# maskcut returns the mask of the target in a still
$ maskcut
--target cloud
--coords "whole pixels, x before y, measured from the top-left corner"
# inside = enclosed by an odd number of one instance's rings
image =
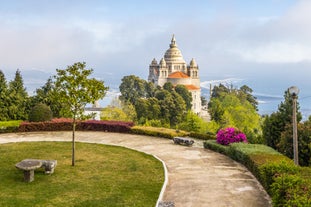
[[[242,21],[242,27],[240,26],[240,30],[236,30],[237,33],[228,41],[224,41],[227,47],[226,51],[239,56],[242,60],[261,63],[295,63],[305,61],[311,61],[311,20],[311,1],[300,1],[283,15],[276,17],[275,16],[270,18],[260,17],[251,21]]]

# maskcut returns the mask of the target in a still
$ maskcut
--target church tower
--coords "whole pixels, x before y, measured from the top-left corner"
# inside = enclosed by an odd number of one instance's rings
[[[166,82],[171,82],[174,86],[179,85],[184,85],[191,92],[192,96],[192,110],[196,113],[201,113],[201,94],[199,74],[199,67],[194,59],[191,60],[189,66],[185,61],[180,50],[179,49],[176,42],[175,36],[173,35],[169,49],[165,51],[164,58],[162,58],[158,64],[156,58],[154,58],[149,66],[149,72],[148,81],[153,83],[162,87]]]

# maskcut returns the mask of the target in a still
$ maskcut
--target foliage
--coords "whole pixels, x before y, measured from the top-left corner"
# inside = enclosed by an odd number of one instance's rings
[[[192,97],[191,92],[187,90],[187,88],[183,85],[176,85],[175,87],[175,91],[182,97],[186,104],[186,110],[191,110],[192,106]]]
[[[148,85],[147,81],[143,80],[136,76],[132,75],[128,76],[123,77],[121,81],[122,81],[120,87],[119,85],[119,89],[121,93],[120,99],[125,102],[129,102],[134,105],[135,105],[137,100],[141,98],[146,98],[147,96],[146,86]],[[153,94],[151,93],[153,92],[149,91],[150,94]]]
[[[20,124],[23,121],[21,120],[15,120],[13,121],[1,121],[0,124],[0,133],[6,133],[17,132]]]
[[[209,141],[204,142],[204,147],[220,152],[245,165],[257,178],[270,195],[272,198],[274,206],[309,206],[311,203],[311,195],[310,191],[311,187],[310,177],[311,168],[303,168],[295,165],[293,161],[268,146],[255,144],[234,143],[234,144],[227,146],[217,144],[216,141],[209,140]]]
[[[85,121],[81,121],[77,122],[76,129],[76,130],[87,131],[106,131],[113,132],[126,133],[130,132],[130,128],[133,126],[133,122],[115,121],[101,121],[91,120],[87,120]],[[53,119],[53,120],[46,122],[22,122],[19,127],[19,132],[45,131],[68,131],[72,130],[72,119]]]
[[[301,123],[297,124],[298,140],[298,152],[299,164],[303,166],[311,166],[311,144],[310,146],[311,140],[311,124],[307,122],[303,123]],[[290,158],[293,158],[293,138],[292,125],[287,125],[281,135],[280,142],[279,140],[278,147],[279,151]]]
[[[0,121],[6,121],[10,119],[9,114],[9,108],[10,104],[9,93],[7,84],[4,73],[0,69]]]
[[[191,107],[190,102],[191,104],[192,97],[189,91],[183,86],[178,86],[174,87],[171,83],[166,83],[163,88],[159,87],[156,88],[152,83],[143,80],[138,77],[132,75],[130,76],[126,76],[122,78],[122,82],[119,88],[121,93],[120,99],[122,103],[126,103],[127,105],[131,105],[135,107],[135,115],[137,116],[135,120],[138,124],[143,125],[150,124],[150,120],[160,120],[156,122],[152,121],[152,123],[161,123],[166,126],[175,127],[183,121],[187,108]]]
[[[61,115],[61,111],[69,111],[70,109],[68,105],[62,104],[57,96],[56,90],[55,89],[55,85],[52,79],[53,78],[49,78],[45,84],[40,88],[36,89],[36,93],[32,98],[31,96],[32,105],[34,106],[39,103],[43,103],[50,107],[51,110],[53,114],[53,117],[60,117]]]
[[[79,149],[77,165],[74,169],[70,165],[70,154],[67,149],[71,146],[69,142],[26,142],[22,143],[0,144],[0,153],[6,155],[0,157],[1,166],[0,171],[1,182],[0,189],[0,206],[22,206],[26,207],[35,206],[155,206],[164,181],[163,166],[161,162],[150,155],[121,147],[103,145],[99,144],[77,143]],[[35,158],[48,159],[56,159],[58,163],[54,173],[50,176],[45,175],[43,170],[39,169],[35,171],[35,181],[28,183],[23,182],[23,172],[15,168],[14,164],[19,162],[25,158],[25,155]]]
[[[205,121],[197,115],[197,114],[190,110],[189,109],[185,117],[183,122],[180,124],[178,126],[179,129],[182,129],[186,131],[200,133],[205,133],[208,131],[207,128],[207,122]]]
[[[30,111],[29,116],[29,121],[32,122],[39,122],[50,121],[52,118],[52,112],[50,108],[50,107],[45,104],[41,103],[39,103],[33,107]]]
[[[87,103],[93,103],[98,100],[104,97],[108,88],[104,86],[104,82],[93,78],[89,78],[93,71],[92,69],[86,69],[86,63],[77,62],[72,65],[67,67],[67,69],[56,69],[57,73],[55,77],[55,87],[54,92],[57,96],[60,102],[65,105],[69,107],[69,110],[64,111],[62,108],[62,114],[68,114],[73,119],[72,126],[72,143],[73,143],[72,163],[73,167],[75,162],[74,156],[75,130],[77,119],[84,119],[84,110]]]
[[[214,121],[218,124],[220,128],[224,128],[230,126],[234,126],[240,129],[246,134],[248,138],[251,143],[256,141],[261,134],[260,117],[256,110],[257,109],[256,98],[249,93],[253,90],[246,86],[243,86],[239,89],[230,89],[221,84],[219,86],[215,86],[213,89],[211,101],[209,103],[209,112],[213,121]]]
[[[29,104],[30,104],[28,95],[24,86],[23,81],[21,74],[19,70],[17,70],[15,74],[15,76],[14,80],[10,81],[9,84],[8,90],[9,102],[8,111],[9,119],[12,120],[27,120],[30,107],[29,109]]]
[[[219,129],[220,129],[220,125],[214,120],[210,120],[212,121],[207,122],[206,127],[207,127],[207,131],[214,134],[216,138],[216,135]]]
[[[263,125],[263,136],[265,140],[267,145],[279,151],[280,151],[279,146],[279,144],[282,132],[286,130],[285,129],[287,125],[291,125],[292,127],[292,116],[293,112],[292,109],[293,103],[292,98],[287,90],[286,92],[285,90],[284,97],[284,102],[281,102],[279,106],[278,107],[278,111],[273,113],[269,116],[266,116]],[[297,101],[297,122],[300,122],[301,118],[302,117],[300,112],[299,111],[299,104]]]
[[[285,91],[284,96],[285,101],[281,103],[278,108],[278,111],[273,113],[270,116],[266,116],[263,123],[263,137],[267,145],[272,147],[290,158],[293,158],[293,145],[292,130],[293,128],[292,123],[293,105],[293,101],[288,91]],[[299,104],[297,101],[297,120],[298,142],[298,146],[299,164],[304,166],[308,166],[311,164],[310,160],[311,156],[311,145],[310,147],[311,126],[310,122],[306,121],[305,123],[299,123],[302,118],[301,114],[299,111]]]
[[[239,142],[247,142],[247,140],[246,135],[239,130],[235,128],[229,127],[230,128],[220,129],[218,132],[216,138],[217,143],[224,145],[228,145],[232,143]]]
[[[103,120],[107,120],[124,121],[131,121],[130,119],[122,109],[120,108],[108,106],[104,108],[103,108],[100,115],[100,119]]]
[[[171,139],[177,136],[186,136],[189,134],[186,132],[181,130],[177,130],[165,128],[161,128],[142,126],[134,126],[131,128],[131,132],[135,134],[138,134],[152,136],[158,137],[169,138]]]

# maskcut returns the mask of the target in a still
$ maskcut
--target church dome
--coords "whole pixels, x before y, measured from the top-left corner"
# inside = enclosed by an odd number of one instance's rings
[[[151,63],[151,65],[157,65],[157,62],[155,58],[154,58]]]
[[[171,41],[170,47],[165,53],[164,57],[166,62],[169,63],[185,63],[181,52],[178,48],[176,42],[174,34]]]
[[[190,66],[193,67],[197,67],[198,66],[194,58],[192,58],[192,60],[190,62]]]
[[[159,64],[161,65],[159,66],[166,67],[166,62],[164,58],[161,59]]]

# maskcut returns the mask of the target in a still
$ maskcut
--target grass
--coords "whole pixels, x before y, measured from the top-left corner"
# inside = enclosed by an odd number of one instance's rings
[[[29,142],[23,143],[0,144],[0,206],[110,206],[155,206],[159,194],[164,180],[164,176],[162,163],[150,155],[120,147],[102,145],[96,144],[76,143],[76,166],[71,166],[71,142]],[[35,180],[30,183],[23,182],[23,172],[15,168],[15,164],[26,158],[47,159],[56,159],[58,164],[53,175],[45,175],[43,170],[35,170]]]

